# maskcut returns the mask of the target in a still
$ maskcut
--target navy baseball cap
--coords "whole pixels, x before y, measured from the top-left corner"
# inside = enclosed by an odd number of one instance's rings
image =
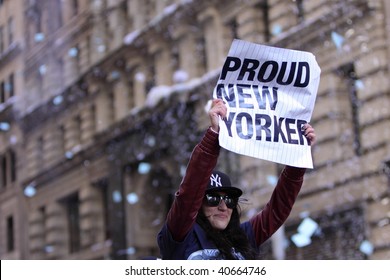
[[[231,181],[228,175],[222,172],[218,171],[213,171],[210,177],[210,178],[206,191],[206,193],[210,193],[220,191],[225,193],[234,197],[239,197],[243,194],[242,190],[236,187],[232,186]]]

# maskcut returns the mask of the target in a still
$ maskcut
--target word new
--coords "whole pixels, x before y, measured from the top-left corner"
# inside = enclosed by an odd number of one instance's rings
[[[275,110],[278,100],[278,88],[274,87],[270,90],[269,86],[264,86],[240,84],[230,84],[226,86],[223,84],[217,84],[216,89],[216,95],[218,99],[226,100],[230,108],[238,108],[255,109],[255,105],[257,105],[258,109],[266,109],[268,103],[271,110]]]

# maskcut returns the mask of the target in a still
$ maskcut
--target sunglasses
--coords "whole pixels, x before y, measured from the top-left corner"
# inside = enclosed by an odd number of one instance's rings
[[[205,198],[206,200],[207,205],[211,207],[215,207],[219,205],[222,199],[225,203],[227,207],[227,208],[232,209],[236,207],[238,203],[238,198],[236,197],[230,197],[227,195],[210,194],[206,194]]]

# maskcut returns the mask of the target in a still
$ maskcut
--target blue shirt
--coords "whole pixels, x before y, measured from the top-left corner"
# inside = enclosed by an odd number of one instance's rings
[[[166,223],[158,235],[158,243],[162,259],[181,260],[219,260],[224,259],[216,247],[214,243],[207,238],[206,233],[196,222],[183,241],[178,242],[173,239],[168,229]],[[247,235],[251,246],[256,247],[255,239],[252,227],[249,222],[243,222],[241,227]],[[239,252],[236,252],[233,247],[232,254],[238,259],[244,259],[243,255]]]

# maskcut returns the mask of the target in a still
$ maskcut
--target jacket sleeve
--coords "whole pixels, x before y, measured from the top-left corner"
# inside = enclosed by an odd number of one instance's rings
[[[265,206],[263,210],[253,217],[250,220],[255,236],[257,246],[261,245],[264,242],[274,233],[278,230],[281,225],[285,222],[289,215],[301,188],[303,181],[304,174],[306,169],[286,166],[280,176],[277,184],[273,192],[269,201]]]
[[[183,240],[195,222],[199,210],[201,206],[207,184],[212,172],[216,165],[220,148],[218,138],[218,134],[214,132],[209,128],[203,137],[200,143],[196,145],[191,155],[189,162],[187,166],[186,173],[181,183],[178,191],[176,192],[174,201],[168,214],[166,223],[169,231],[171,234],[173,239],[178,242]]]

